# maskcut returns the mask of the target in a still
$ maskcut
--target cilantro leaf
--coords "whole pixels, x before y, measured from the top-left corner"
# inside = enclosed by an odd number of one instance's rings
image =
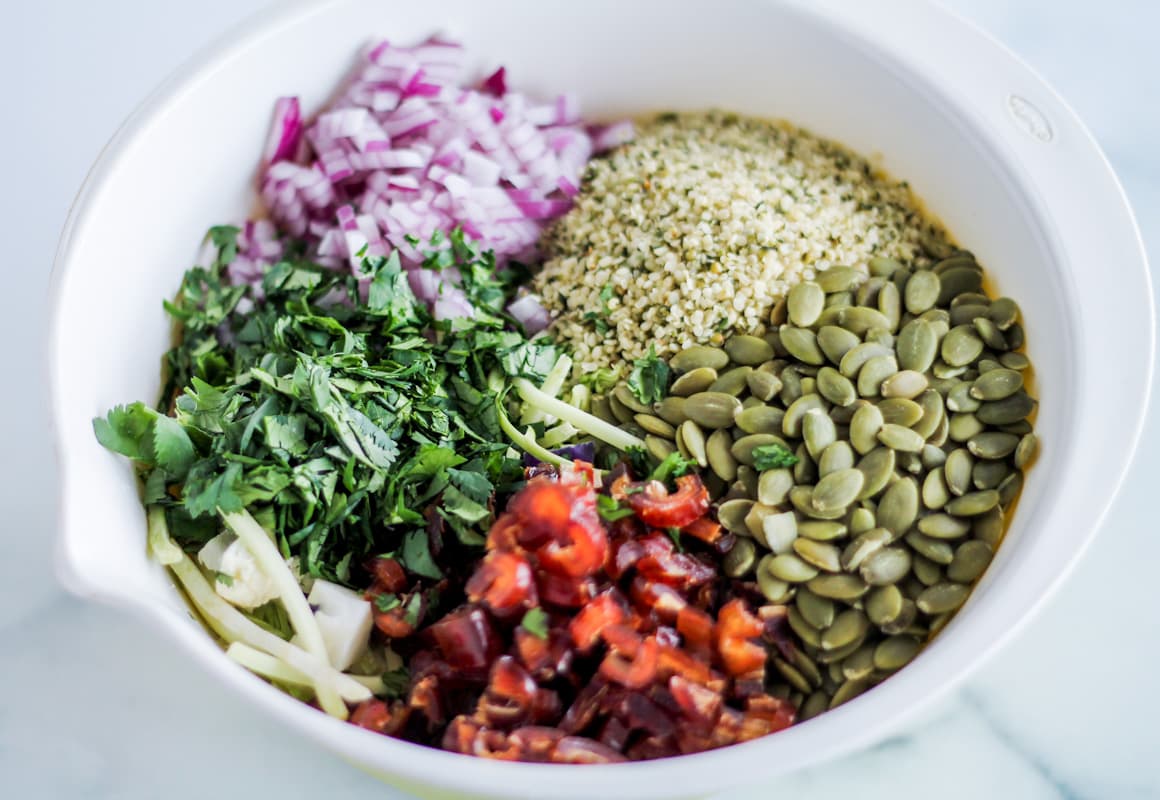
[[[388,612],[401,605],[401,601],[397,594],[389,593],[383,593],[375,596],[374,604],[377,610],[381,612]]]
[[[631,392],[640,402],[648,404],[659,402],[664,399],[668,386],[671,372],[667,363],[658,357],[655,351],[655,345],[650,345],[649,352],[644,358],[635,360],[627,384]]]
[[[384,687],[383,695],[388,698],[395,699],[405,696],[410,684],[410,677],[409,672],[404,666],[385,672],[381,675]]]
[[[402,561],[407,570],[419,576],[437,580],[443,577],[443,573],[435,563],[430,552],[428,537],[425,530],[413,529],[406,534],[403,540],[402,551]]]
[[[620,505],[617,500],[608,495],[598,494],[596,499],[597,511],[602,519],[609,522],[614,522],[618,520],[633,516],[635,512],[630,508]]]
[[[679,452],[673,451],[651,472],[650,479],[666,482],[671,478],[681,477],[694,469],[694,463],[685,459]]]
[[[760,471],[791,467],[798,463],[798,458],[787,448],[780,444],[775,443],[757,447],[753,449],[754,468]]]
[[[522,618],[520,625],[531,634],[542,640],[548,639],[548,617],[545,611],[541,608],[537,606],[529,609]]]

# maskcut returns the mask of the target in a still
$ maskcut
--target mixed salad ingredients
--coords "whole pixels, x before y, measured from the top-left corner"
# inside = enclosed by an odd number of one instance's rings
[[[604,763],[688,754],[764,736],[847,701],[901,669],[949,622],[993,557],[1037,449],[1020,311],[1013,300],[987,296],[979,263],[921,215],[906,186],[889,182],[842,148],[789,127],[717,113],[668,115],[643,124],[585,125],[570,95],[544,104],[509,90],[502,68],[469,86],[461,47],[435,38],[411,48],[375,45],[326,109],[305,120],[296,98],[279,99],[258,180],[268,218],[214,228],[167,310],[178,325],[158,407],[133,402],[93,421],[98,441],[138,466],[151,554],[170,570],[196,613],[237,663],[324,712],[379,733],[474,756],[555,763]]]

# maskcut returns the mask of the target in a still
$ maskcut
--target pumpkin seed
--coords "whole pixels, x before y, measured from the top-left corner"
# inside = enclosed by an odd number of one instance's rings
[[[855,698],[866,691],[870,686],[870,682],[864,679],[862,680],[848,680],[841,684],[834,693],[830,701],[828,708],[831,710]]]
[[[884,634],[893,635],[899,634],[910,629],[914,623],[917,617],[917,608],[915,604],[911,599],[903,597],[901,611],[892,621],[881,623],[880,628]]]
[[[975,461],[968,449],[959,448],[949,453],[944,467],[945,481],[948,489],[954,496],[961,496],[970,490],[972,470]]]
[[[878,309],[889,322],[888,330],[897,330],[901,319],[902,309],[902,298],[897,285],[885,281],[878,291],[877,300]]]
[[[831,512],[843,510],[855,501],[863,487],[864,477],[862,471],[852,468],[831,473],[819,481],[812,491],[811,505],[814,511],[826,514]]]
[[[748,499],[738,498],[725,501],[717,508],[717,517],[722,526],[734,533],[747,533],[748,529],[745,522],[746,517],[752,509],[754,501]]]
[[[980,420],[989,425],[1005,425],[1015,423],[1026,418],[1034,409],[1035,401],[1025,392],[1020,390],[1003,399],[991,402],[984,402],[976,413]]]
[[[872,529],[875,527],[875,522],[874,513],[866,508],[856,508],[850,512],[849,527],[850,531],[855,535],[863,533]]]
[[[857,499],[862,500],[874,497],[885,488],[894,474],[896,462],[896,455],[893,449],[885,447],[878,447],[863,456],[859,461],[856,467],[863,475],[863,485]]]
[[[922,373],[930,369],[938,350],[938,337],[934,327],[924,319],[915,319],[905,324],[899,334],[896,344],[899,364],[904,369]]]
[[[792,583],[802,583],[817,577],[820,571],[793,553],[775,555],[768,567],[768,571],[776,578]]]
[[[898,365],[892,353],[891,355],[877,356],[868,360],[858,372],[857,387],[859,395],[865,398],[876,397],[881,393],[883,384],[898,372]]]
[[[967,444],[969,451],[978,458],[997,459],[1005,458],[1013,453],[1021,437],[1012,434],[997,432],[985,432],[972,437]]]
[[[997,426],[998,430],[1002,432],[1009,433],[1022,437],[1033,431],[1031,424],[1026,420],[1020,420],[1016,422],[1004,425]]]
[[[703,431],[695,421],[689,419],[677,428],[678,436],[678,445],[683,444],[688,451],[689,455],[700,467],[708,467],[706,447],[706,441]]]
[[[912,570],[914,577],[926,587],[932,586],[943,581],[944,577],[940,566],[920,555],[915,555],[913,558]]]
[[[937,510],[943,508],[950,499],[950,494],[945,481],[944,472],[941,468],[935,468],[928,473],[923,483],[922,492],[923,503],[928,509]]]
[[[805,677],[797,668],[780,658],[775,656],[772,660],[775,668],[781,676],[785,678],[787,682],[797,690],[804,693],[809,693],[813,691],[813,687]]]
[[[837,615],[832,624],[821,633],[821,648],[826,651],[832,651],[847,647],[854,642],[861,643],[869,630],[869,622],[863,612],[855,609],[848,609]]]
[[[924,468],[928,470],[933,470],[945,464],[947,453],[939,447],[928,443],[920,454],[921,462]]]
[[[838,326],[829,325],[819,328],[817,335],[817,343],[830,362],[834,364],[839,364],[847,353],[862,342],[857,335]]]
[[[768,560],[772,559],[773,555],[766,555],[758,564],[756,576],[759,591],[770,603],[779,603],[787,601],[793,594],[794,590],[791,584],[774,577],[766,568]]]
[[[888,624],[897,619],[902,612],[904,601],[903,595],[896,585],[891,584],[883,586],[876,587],[868,594],[864,602],[865,610],[868,617],[873,624],[880,626]]]
[[[669,361],[669,365],[676,373],[686,373],[702,367],[708,367],[718,371],[729,364],[729,357],[723,349],[700,345],[693,345],[675,354]]]
[[[892,397],[881,401],[877,404],[886,424],[897,424],[906,427],[910,427],[920,420],[923,414],[922,407],[912,400],[899,397]]]
[[[817,462],[819,477],[824,477],[836,471],[853,467],[855,459],[853,450],[846,441],[835,441],[825,448]]]
[[[886,257],[874,257],[869,260],[868,265],[870,275],[881,277],[889,277],[903,266],[900,262],[894,259]]]
[[[720,374],[718,378],[704,391],[711,392],[719,392],[737,397],[748,389],[747,376],[755,370],[750,366],[740,366],[728,370]]]
[[[846,525],[834,520],[802,520],[797,523],[797,532],[799,536],[818,541],[828,541],[845,537],[849,531]]]
[[[857,391],[852,381],[847,378],[832,367],[826,366],[819,370],[816,380],[818,392],[826,399],[837,406],[844,407],[849,406],[858,398]]]
[[[925,375],[913,370],[903,370],[889,377],[881,384],[880,391],[883,397],[890,398],[903,398],[910,399],[916,397],[928,388],[928,381]]]
[[[1038,450],[1038,438],[1032,433],[1027,433],[1020,440],[1015,450],[1013,459],[1015,467],[1022,470],[1033,462]]]
[[[868,678],[873,674],[874,668],[873,660],[874,644],[863,643],[856,651],[841,662],[842,676],[847,680],[860,680]]]
[[[783,410],[763,405],[757,405],[749,408],[745,408],[739,412],[736,418],[736,426],[745,433],[768,433],[775,434],[781,432],[784,415]]]
[[[942,583],[929,587],[918,596],[915,601],[918,610],[929,615],[936,615],[955,610],[964,603],[969,593],[969,588],[961,584],[953,583]]]
[[[945,404],[950,411],[961,413],[974,413],[981,405],[980,401],[973,396],[973,383],[959,380],[947,394]]]
[[[822,571],[834,573],[841,571],[840,558],[840,550],[834,545],[800,536],[793,543],[794,552],[804,561],[810,565]]]
[[[675,435],[675,427],[659,417],[648,414],[635,414],[634,421],[646,432],[667,439],[672,439]]]
[[[941,290],[941,283],[937,274],[926,270],[919,270],[914,273],[906,283],[903,297],[906,309],[910,313],[916,315],[920,314],[934,306],[939,297]]]
[[[824,692],[816,691],[808,696],[801,706],[798,714],[798,718],[801,723],[817,716],[828,709],[830,699]]]
[[[947,567],[946,574],[950,580],[960,583],[972,583],[980,577],[989,565],[993,557],[993,551],[988,543],[974,539],[963,543],[957,549],[951,562]]]
[[[1030,366],[1030,361],[1024,354],[1016,352],[1004,352],[999,357],[1001,365],[1006,368],[1021,371],[1027,370]]]
[[[999,497],[999,503],[1004,507],[1009,506],[1018,496],[1021,491],[1023,483],[1023,475],[1021,471],[1015,471],[998,486],[997,490]]]
[[[778,509],[756,501],[744,519],[744,523],[748,534],[765,547],[769,548],[765,535],[765,519],[772,514],[778,513]],[[750,496],[757,495],[754,491]],[[755,474],[752,479],[756,481]]]
[[[967,535],[971,529],[970,522],[947,513],[935,513],[919,519],[917,524],[918,530],[927,536],[938,539],[956,539]],[[966,494],[963,498],[952,499],[951,504],[958,503],[973,496]]]
[[[812,326],[817,320],[825,305],[825,292],[817,283],[806,281],[798,284],[791,288],[786,297],[788,319],[795,325],[804,328]]]
[[[616,422],[621,425],[631,423],[636,412],[625,406],[616,395],[617,394],[613,393],[606,396],[613,416]]]
[[[843,550],[841,557],[841,565],[844,570],[851,571],[859,569],[866,560],[890,543],[893,537],[885,528],[875,528],[862,533]]]
[[[859,574],[866,583],[873,586],[881,586],[893,584],[899,581],[910,571],[912,563],[911,554],[903,547],[885,547],[870,555],[862,564],[859,569]]]
[[[984,316],[976,316],[972,321],[973,326],[985,345],[993,350],[1001,352],[1007,349],[1008,344],[1003,334],[994,323]],[[980,308],[981,313],[985,313],[986,309]]]
[[[879,643],[874,652],[873,660],[875,668],[883,671],[892,672],[897,670],[909,663],[921,649],[921,641],[915,637],[899,635],[888,638]]]
[[[951,329],[942,340],[940,354],[944,362],[951,367],[963,367],[975,361],[982,352],[984,344],[972,326],[961,325]]]
[[[944,565],[949,564],[953,558],[953,548],[948,542],[931,538],[916,531],[912,531],[905,536],[905,541],[915,552],[937,564]]]
[[[936,435],[946,423],[946,416],[944,403],[941,395],[933,389],[929,389],[918,396],[917,401],[923,412],[922,417],[910,427],[924,439],[929,440],[936,444],[940,444],[934,441]]]
[[[965,494],[949,501],[946,506],[946,511],[956,516],[976,516],[986,512],[998,505],[999,501],[999,494],[996,490],[990,489]]]
[[[771,310],[769,317],[769,324],[773,326],[779,326],[787,321],[787,306],[785,297],[781,297],[776,301]]]
[[[803,443],[796,448],[794,455],[798,459],[797,463],[793,465],[792,472],[795,482],[803,486],[807,486],[815,483],[818,479],[816,464],[810,456],[807,449]]]
[[[866,342],[879,344],[893,351],[894,345],[894,337],[890,330],[883,328],[873,328],[866,332],[864,339]]]
[[[884,418],[882,413],[876,406],[868,405],[859,409],[855,414],[850,423],[850,443],[859,454],[865,455],[878,446],[878,434],[884,426]]]
[[[738,463],[731,453],[732,438],[727,430],[722,429],[713,432],[706,441],[705,450],[709,468],[724,481],[730,482],[736,479],[738,470]]]
[[[827,672],[836,688],[843,680],[842,664],[844,660],[857,651],[864,643],[864,638],[854,640],[845,646],[831,650],[820,650],[815,654],[818,664],[827,666]]]
[[[867,584],[857,576],[844,573],[820,575],[808,581],[807,586],[812,592],[823,597],[846,602],[851,602],[859,598],[867,592],[869,588]]]
[[[975,328],[976,332],[980,334],[980,338],[986,339],[974,321],[981,318],[986,323],[993,326],[985,317],[988,305],[980,303],[965,302],[958,304],[952,304],[950,311],[950,322],[951,326],[967,325]],[[996,330],[1001,340],[1001,333]],[[974,295],[968,295],[969,299]]]
[[[735,541],[732,548],[726,553],[722,560],[722,570],[726,576],[735,579],[744,577],[753,571],[756,561],[756,547],[751,539],[744,537],[738,537]]]
[[[787,496],[794,483],[792,475],[788,469],[780,469],[766,470],[760,474],[758,486],[758,499],[764,504],[774,506],[784,503]]]
[[[815,594],[806,587],[800,587],[795,597],[795,606],[805,621],[812,626],[820,631],[830,627],[834,620],[836,612],[833,601]]]
[[[1007,297],[1000,297],[991,303],[987,316],[1000,330],[1005,331],[1017,322],[1020,316],[1020,309],[1015,301]]]
[[[826,410],[825,400],[818,394],[808,394],[802,396],[789,405],[783,418],[782,431],[785,436],[795,438],[801,438],[802,432],[802,421],[806,413],[812,409]]]
[[[726,393],[704,391],[694,394],[688,397],[685,404],[685,412],[690,419],[703,428],[715,429],[728,427],[733,423],[735,416],[741,409],[741,402],[735,397]]]
[[[889,530],[897,538],[906,533],[914,523],[919,509],[919,494],[916,480],[908,477],[896,481],[887,489],[878,505],[877,516],[878,525]]]
[[[799,328],[786,325],[781,328],[779,332],[782,344],[790,355],[799,361],[812,365],[820,365],[825,363],[826,357],[817,342],[816,334],[807,328]]]
[[[828,268],[818,273],[815,278],[816,284],[823,292],[828,293],[847,291],[855,287],[864,280],[865,276],[858,270],[852,267],[836,265]]]
[[[770,401],[783,387],[782,380],[772,373],[760,370],[755,370],[747,374],[746,379],[748,388],[752,396],[762,401]]]
[[[965,442],[984,431],[985,427],[975,414],[963,413],[953,415],[949,421],[948,435],[952,441]]]
[[[974,517],[972,534],[976,539],[985,542],[994,550],[998,545],[1003,535],[1004,529],[1004,515],[1001,508],[995,508],[988,512],[975,518]]]
[[[940,272],[940,292],[935,304],[942,306],[946,306],[952,298],[967,292],[977,292],[981,289],[982,275],[976,264],[968,267],[952,267]]]
[[[645,445],[646,449],[653,457],[662,462],[677,449],[672,440],[651,434],[645,436]]]
[[[893,351],[889,348],[878,343],[870,342],[865,342],[852,348],[843,356],[839,365],[839,370],[842,375],[851,380],[858,378],[860,372],[865,364],[875,358],[890,358],[893,362]]]
[[[762,522],[762,527],[766,544],[774,554],[779,555],[791,553],[793,542],[797,537],[797,523],[795,514],[791,511],[767,515]]]
[[[815,408],[808,411],[802,421],[802,433],[804,442],[811,457],[816,461],[820,458],[823,451],[837,440],[837,431],[833,420],[821,409]]]
[[[1012,470],[1009,464],[1004,460],[992,461],[983,461],[977,461],[972,471],[972,484],[977,490],[995,489],[1011,474]]]
[[[670,394],[682,398],[707,390],[718,378],[717,370],[710,367],[699,367],[681,375],[674,380],[669,390]]]
[[[741,365],[756,366],[774,357],[774,353],[772,346],[764,340],[756,336],[746,335],[736,335],[725,341],[724,349],[729,358],[735,363]]]
[[[671,425],[678,426],[687,420],[688,418],[684,411],[685,398],[681,397],[670,396],[655,404],[654,409],[655,413]],[[594,405],[597,399],[593,398]]]
[[[609,397],[598,395],[592,398],[590,409],[592,414],[604,421],[615,425],[619,423],[618,419],[614,414],[612,410]]]
[[[916,453],[921,451],[925,443],[923,437],[913,429],[899,425],[887,423],[883,425],[877,436],[878,441],[890,449],[902,452]]]

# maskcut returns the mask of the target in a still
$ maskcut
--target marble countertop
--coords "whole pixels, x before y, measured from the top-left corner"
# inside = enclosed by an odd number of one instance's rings
[[[0,340],[10,343],[0,401],[7,442],[0,459],[0,796],[108,800],[215,798],[400,798],[404,797],[243,707],[151,630],[122,613],[80,601],[60,589],[51,571],[53,479],[39,364],[46,284],[59,227],[87,168],[116,125],[163,75],[231,24],[264,5],[263,0],[165,0],[42,0],[6,4],[0,29],[0,84],[8,113],[0,135],[0,217],[10,223],[2,268],[9,293],[0,322]],[[867,751],[786,778],[776,786],[779,797],[840,798],[1086,798],[1116,800],[1160,797],[1160,679],[1160,633],[1155,592],[1160,583],[1160,537],[1152,504],[1160,472],[1160,417],[1153,412],[1136,465],[1099,538],[1067,584],[1026,631],[917,725]],[[947,4],[989,30],[1026,59],[1072,103],[1103,145],[1133,202],[1154,261],[1160,264],[1160,48],[1155,43],[1160,7],[1154,0],[952,0]],[[732,794],[737,799],[771,796],[766,787]]]

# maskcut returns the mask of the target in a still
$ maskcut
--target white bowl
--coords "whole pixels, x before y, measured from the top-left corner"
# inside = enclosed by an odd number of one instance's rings
[[[129,119],[102,154],[79,194],[63,234],[55,270],[51,365],[56,440],[61,463],[59,570],[65,584],[79,594],[128,608],[150,620],[235,692],[238,702],[250,703],[346,759],[411,789],[503,797],[565,798],[693,796],[797,769],[879,739],[975,668],[1033,614],[1080,557],[1115,494],[1137,444],[1149,390],[1153,350],[1152,294],[1139,235],[1117,181],[1090,135],[1057,96],[1010,53],[944,10],[916,2],[744,2],[740,0],[593,0],[564,4],[518,0],[411,3],[349,0],[285,5],[256,19],[178,72]],[[716,751],[658,762],[608,766],[544,766],[478,760],[383,737],[332,720],[272,688],[228,660],[189,615],[162,570],[145,558],[143,516],[129,465],[96,445],[89,420],[117,403],[157,396],[159,360],[170,333],[160,300],[173,292],[208,224],[241,219],[254,204],[252,176],[276,95],[299,94],[308,110],[320,106],[361,45],[377,35],[408,42],[438,30],[463,40],[484,67],[504,63],[517,85],[532,92],[579,91],[586,113],[606,117],[659,109],[717,107],[788,119],[879,159],[887,172],[910,181],[927,206],[989,269],[998,290],[1018,298],[1023,307],[1041,404],[1037,424],[1044,446],[1005,542],[976,592],[943,634],[897,677],[831,713],[772,737]]]

